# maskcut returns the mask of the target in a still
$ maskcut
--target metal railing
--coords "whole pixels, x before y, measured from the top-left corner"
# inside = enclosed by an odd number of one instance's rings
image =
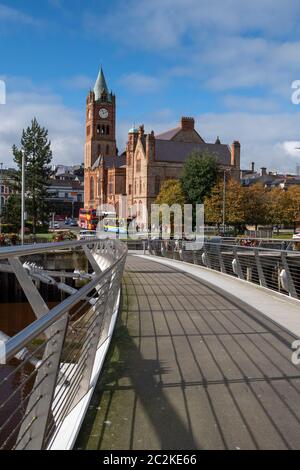
[[[148,240],[148,249],[150,254],[187,262],[205,267],[273,290],[290,296],[300,300],[300,252],[299,241],[291,240],[284,245],[290,249],[281,249],[271,243],[264,247],[258,246],[258,242],[253,241],[249,246],[233,244],[231,240],[224,240],[220,239],[215,241],[205,241],[200,249],[192,250],[187,249],[186,242],[179,240],[170,240],[166,241],[160,240]]]
[[[14,273],[34,312],[37,319],[11,338],[2,333],[0,340],[5,341],[5,357],[0,366],[0,449],[45,449],[51,446],[69,414],[90,390],[96,354],[108,339],[112,316],[116,313],[120,297],[120,287],[127,250],[126,245],[117,240],[87,240],[27,246],[10,247],[0,250],[0,270]],[[68,254],[82,257],[89,269],[63,272],[51,270],[37,264],[44,259],[47,266],[47,256],[64,256]],[[44,282],[55,286],[64,293],[65,299],[50,310],[36,287]],[[77,280],[82,286],[77,289],[65,281]]]

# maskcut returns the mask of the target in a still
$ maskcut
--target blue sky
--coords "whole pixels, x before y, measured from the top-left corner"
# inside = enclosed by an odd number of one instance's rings
[[[291,103],[291,82],[300,78],[300,3],[295,0],[255,0],[251,2],[234,0],[109,0],[0,0],[0,77],[5,80],[7,88],[7,104],[0,106],[0,159],[8,166],[11,162],[10,146],[19,140],[20,133],[34,114],[47,129],[53,144],[54,161],[69,164],[83,161],[85,99],[88,90],[93,84],[102,63],[108,84],[117,95],[118,145],[121,150],[125,146],[127,130],[134,123],[144,123],[146,130],[158,132],[176,126],[182,115],[195,116],[199,133],[208,141],[214,141],[218,134],[222,142],[229,143],[236,139],[240,140],[242,148],[242,163],[246,168],[253,159],[259,167],[263,165],[272,170],[293,171],[300,160],[300,152],[293,149],[300,145],[300,107]]]

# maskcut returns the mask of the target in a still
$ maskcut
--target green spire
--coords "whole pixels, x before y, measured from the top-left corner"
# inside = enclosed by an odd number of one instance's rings
[[[106,82],[102,68],[101,66],[94,88],[95,97],[96,101],[100,99],[103,92],[105,92],[107,96],[107,100],[110,97]]]

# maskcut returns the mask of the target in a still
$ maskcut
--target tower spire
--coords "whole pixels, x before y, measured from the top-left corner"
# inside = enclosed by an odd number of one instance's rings
[[[109,98],[110,95],[108,89],[103,71],[102,67],[101,65],[98,75],[97,80],[96,80],[94,88],[95,98],[96,101],[100,99],[102,94],[103,94],[104,91],[108,98]]]

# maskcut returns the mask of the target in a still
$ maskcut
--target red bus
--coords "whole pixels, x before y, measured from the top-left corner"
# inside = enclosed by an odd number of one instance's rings
[[[81,228],[89,230],[96,230],[99,219],[96,213],[96,209],[85,209],[81,208],[79,212],[79,219],[78,224]]]

